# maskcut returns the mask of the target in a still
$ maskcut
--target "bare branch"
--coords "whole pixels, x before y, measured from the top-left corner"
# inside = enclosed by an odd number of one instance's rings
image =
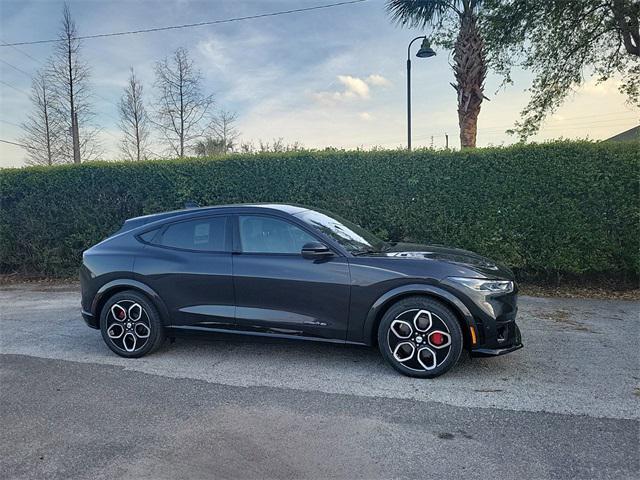
[[[59,41],[54,48],[54,54],[47,72],[56,97],[59,101],[56,104],[55,112],[64,126],[65,135],[61,138],[60,146],[62,155],[71,159],[76,163],[97,158],[101,155],[101,149],[97,137],[99,130],[91,125],[94,114],[89,102],[90,94],[90,70],[87,63],[80,58],[81,47],[75,22],[72,17],[68,4],[64,3]],[[78,133],[77,143],[74,147],[74,126]],[[74,125],[74,113],[78,124]]]
[[[46,72],[41,70],[37,72],[33,80],[30,98],[33,108],[26,121],[22,123],[23,135],[20,140],[27,147],[27,156],[26,163],[30,165],[50,165],[62,163],[68,160],[63,154],[61,147],[62,141],[65,134],[64,126],[56,114],[56,106],[59,101],[49,82]]]
[[[120,126],[123,136],[120,147],[126,159],[131,160],[139,160],[146,159],[149,153],[148,149],[150,129],[148,115],[143,100],[143,87],[135,74],[133,67],[130,70],[129,80],[119,103]]]
[[[170,149],[180,158],[184,157],[187,152],[195,148],[195,141],[204,137],[206,131],[209,127],[211,110],[214,103],[213,95],[203,95],[200,85],[202,78],[200,71],[195,68],[193,62],[189,57],[186,49],[178,48],[170,59],[166,58],[156,64],[156,84],[159,94],[156,104],[156,124]]]
[[[195,149],[196,155],[206,157],[223,154],[231,153],[237,148],[236,142],[239,137],[239,133],[235,126],[237,119],[237,114],[226,110],[221,110],[212,120],[209,134],[205,139],[199,140],[196,144]]]

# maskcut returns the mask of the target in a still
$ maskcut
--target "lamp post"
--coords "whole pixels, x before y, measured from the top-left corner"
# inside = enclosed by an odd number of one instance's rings
[[[411,65],[410,50],[413,43],[419,39],[423,39],[421,46],[416,55],[419,58],[427,58],[435,56],[436,52],[431,48],[430,43],[426,36],[418,36],[409,43],[407,50],[407,136],[407,149],[411,152]]]

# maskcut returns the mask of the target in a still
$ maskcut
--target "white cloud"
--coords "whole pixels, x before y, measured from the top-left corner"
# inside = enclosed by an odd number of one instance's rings
[[[370,98],[370,89],[366,82],[360,78],[349,75],[337,75],[338,80],[345,88],[341,91],[323,91],[314,93],[313,96],[318,102],[327,104],[356,99],[366,99]]]
[[[209,37],[206,41],[198,42],[197,49],[204,59],[204,67],[207,69],[213,69],[222,70],[228,66],[231,62],[228,50],[221,40]]]
[[[374,119],[373,115],[370,114],[372,113],[366,112],[360,112],[358,115],[360,118],[366,121],[369,121]]]
[[[363,80],[359,78],[348,75],[338,75],[338,79],[346,88],[343,94],[348,97],[352,97],[354,96],[366,99],[370,97],[370,92],[368,84]]]
[[[391,85],[391,82],[386,78],[381,75],[377,74],[372,74],[367,77],[365,81],[370,85],[375,86],[387,87]]]
[[[314,93],[313,97],[321,103],[330,104],[348,100],[359,99],[368,100],[371,96],[371,86],[376,87],[386,87],[391,85],[390,81],[381,75],[377,74],[372,74],[365,78],[356,77],[351,75],[338,75],[337,79],[345,88],[341,91],[322,91]]]

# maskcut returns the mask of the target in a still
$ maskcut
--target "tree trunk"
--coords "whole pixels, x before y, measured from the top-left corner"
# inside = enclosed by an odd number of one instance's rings
[[[43,109],[45,129],[47,157],[47,163],[50,167],[53,163],[51,144],[51,135],[49,123],[49,118],[48,105],[49,99],[47,98],[46,85],[43,80],[41,85],[42,87]]]
[[[180,59],[178,63],[179,73],[179,89],[180,111],[179,113],[180,117],[180,145],[179,158],[184,158],[184,126],[185,115],[184,108],[184,91],[183,93],[184,80],[183,75],[184,71],[184,67]]]
[[[67,47],[68,57],[67,55],[68,64],[69,100],[70,104],[72,136],[73,152],[73,157],[74,163],[79,164],[81,161],[79,147],[79,141],[78,137],[79,133],[79,129],[77,123],[77,118],[75,110],[74,85],[74,68],[72,62],[72,40],[71,33],[67,31]]]
[[[627,53],[636,56],[640,56],[640,32],[638,16],[637,16],[638,6],[632,7],[630,3],[626,3],[622,0],[614,0],[610,7],[617,24]]]
[[[453,65],[456,83],[452,85],[458,94],[458,112],[461,148],[472,148],[476,146],[477,126],[477,121],[484,95],[484,83],[487,71],[484,44],[479,32],[476,16],[471,12],[464,12],[461,18],[461,24],[454,48]]]

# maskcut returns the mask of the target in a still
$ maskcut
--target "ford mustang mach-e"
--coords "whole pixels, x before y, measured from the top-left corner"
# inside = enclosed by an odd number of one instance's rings
[[[515,322],[517,290],[511,271],[490,260],[468,251],[437,246],[384,242],[361,227],[323,210],[291,205],[261,204],[191,208],[130,219],[113,235],[84,252],[81,270],[82,314],[88,326],[101,330],[106,346],[122,357],[140,357],[156,350],[167,336],[174,336],[178,331],[231,332],[377,346],[388,363],[402,374],[418,377],[437,377],[454,366],[465,348],[474,356],[498,356],[522,348],[520,332]]]

